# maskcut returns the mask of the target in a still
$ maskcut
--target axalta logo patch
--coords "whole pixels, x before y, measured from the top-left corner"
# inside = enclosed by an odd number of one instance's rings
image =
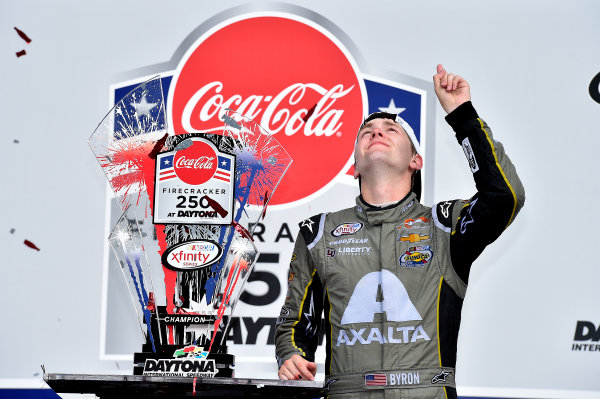
[[[400,266],[407,267],[405,268],[423,267],[429,263],[433,257],[433,253],[430,248],[430,246],[420,246],[418,247],[413,247],[403,254],[399,259]]]
[[[366,89],[353,60],[335,37],[317,24],[280,16],[241,16],[202,36],[189,48],[177,67],[170,89],[167,108],[169,123],[176,134],[200,131],[209,132],[222,130],[222,116],[227,108],[248,116],[272,134],[290,154],[294,161],[270,202],[273,205],[292,202],[306,197],[320,190],[350,166],[356,132],[366,110]],[[311,157],[302,156],[310,151]],[[317,158],[327,162],[314,162]]]
[[[343,235],[347,235],[354,234],[360,230],[363,226],[363,224],[358,222],[356,223],[346,223],[338,225],[331,233],[334,237],[338,237]]]

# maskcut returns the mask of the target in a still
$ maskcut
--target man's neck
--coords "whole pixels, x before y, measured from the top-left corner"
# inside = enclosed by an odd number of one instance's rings
[[[410,179],[398,177],[392,179],[378,178],[380,179],[361,178],[361,194],[364,200],[370,204],[374,205],[397,202],[403,199],[411,191],[411,183]]]

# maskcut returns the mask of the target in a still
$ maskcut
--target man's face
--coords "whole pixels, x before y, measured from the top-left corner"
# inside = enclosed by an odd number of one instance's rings
[[[366,171],[372,168],[389,168],[396,170],[400,173],[407,171],[411,172],[409,166],[412,160],[415,156],[411,147],[411,142],[403,128],[396,122],[390,119],[382,118],[378,118],[370,121],[363,126],[358,134],[355,150],[355,177],[364,175]]]

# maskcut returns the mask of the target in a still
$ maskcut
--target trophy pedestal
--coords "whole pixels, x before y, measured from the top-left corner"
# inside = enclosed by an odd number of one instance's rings
[[[324,395],[322,388],[322,382],[310,381],[288,381],[257,379],[223,378],[202,378],[162,377],[130,375],[96,375],[74,374],[45,374],[44,379],[53,390],[58,393],[71,393],[94,394],[100,398],[114,399],[138,397],[155,398],[180,398],[197,396],[203,398],[235,398],[260,397],[292,399],[297,398],[316,398]]]

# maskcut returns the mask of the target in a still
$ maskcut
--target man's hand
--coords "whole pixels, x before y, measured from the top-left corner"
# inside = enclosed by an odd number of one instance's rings
[[[317,368],[316,364],[305,359],[298,355],[293,355],[290,359],[286,360],[280,368],[278,372],[278,377],[282,380],[314,380],[314,376],[316,373]]]
[[[448,74],[441,64],[437,64],[437,74],[433,75],[434,88],[437,96],[442,107],[448,114],[465,102],[471,100],[469,83],[461,77],[453,74]]]

